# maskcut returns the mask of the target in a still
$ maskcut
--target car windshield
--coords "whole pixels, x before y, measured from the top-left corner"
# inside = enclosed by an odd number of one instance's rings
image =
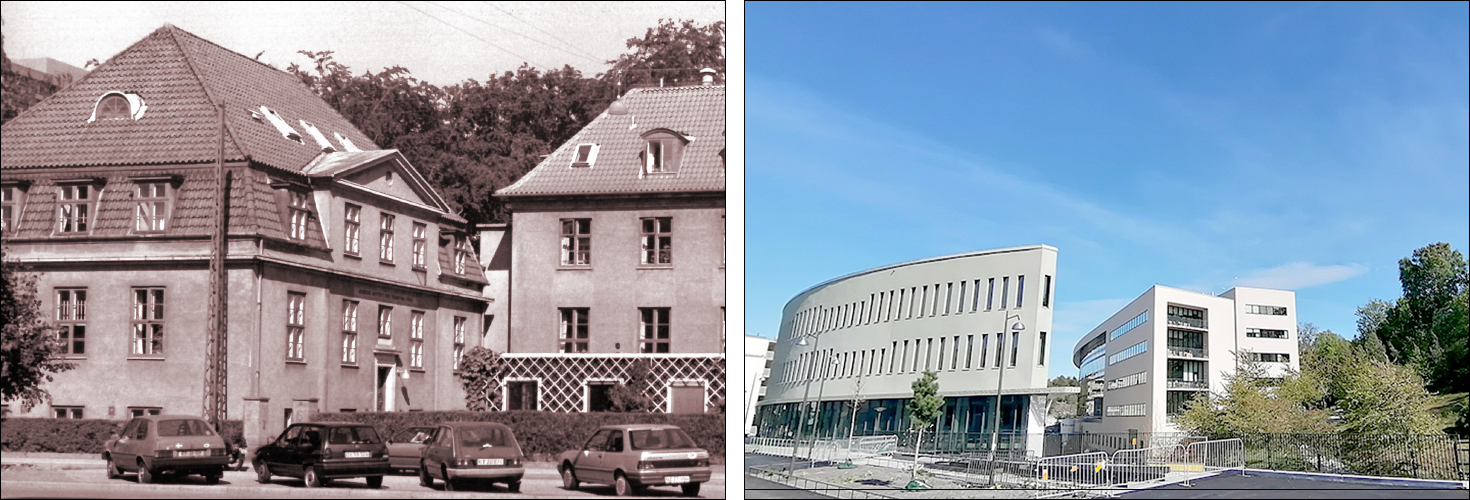
[[[509,432],[506,428],[486,426],[487,427],[465,427],[457,429],[457,435],[460,445],[466,447],[505,446],[510,444]]]
[[[370,427],[336,427],[329,430],[328,440],[330,444],[379,444],[380,440],[374,428]]]
[[[160,421],[157,425],[159,436],[209,436],[214,434],[206,422],[199,420],[188,419],[186,420],[168,420]]]
[[[399,443],[422,444],[427,440],[431,433],[431,429],[427,428],[412,428],[400,432],[391,440],[395,443]]]
[[[647,450],[692,448],[696,447],[693,442],[683,430],[675,428],[668,429],[657,429],[629,430],[633,450]]]

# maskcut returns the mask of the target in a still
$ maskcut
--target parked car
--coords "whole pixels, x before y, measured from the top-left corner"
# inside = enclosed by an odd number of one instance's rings
[[[686,496],[698,495],[702,483],[710,480],[709,455],[707,450],[697,447],[690,437],[678,426],[635,424],[604,426],[596,431],[580,450],[571,450],[559,455],[558,468],[566,489],[576,489],[583,482],[613,485],[618,496],[629,496],[636,490],[651,486],[678,485]]]
[[[454,491],[457,479],[481,479],[506,483],[511,492],[519,492],[525,471],[524,464],[525,458],[521,448],[511,429],[507,425],[491,422],[447,422],[439,425],[423,449],[419,472],[422,486],[431,487],[435,478],[445,481],[445,491]]]
[[[434,427],[413,427],[401,431],[388,439],[387,443],[390,466],[394,471],[409,470],[417,473],[422,459],[422,452],[426,441],[431,438],[435,429]]]
[[[371,488],[381,488],[383,476],[391,472],[386,445],[372,425],[356,423],[325,423],[315,422],[292,424],[274,441],[257,448],[252,464],[261,483],[268,483],[273,475],[302,478],[307,487],[319,487],[331,479],[364,477]]]
[[[218,482],[229,459],[224,440],[200,417],[176,415],[148,415],[135,417],[105,443],[102,457],[106,462],[107,478],[112,479],[120,477],[123,472],[137,472],[139,483],[154,483],[160,474],[176,475],[201,474],[210,485]]]

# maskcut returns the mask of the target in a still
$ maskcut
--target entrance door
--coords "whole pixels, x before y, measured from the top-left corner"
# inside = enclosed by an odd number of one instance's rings
[[[392,367],[386,366],[378,366],[377,371],[375,411],[386,411],[386,401],[388,389],[387,384],[389,378],[392,372]]]

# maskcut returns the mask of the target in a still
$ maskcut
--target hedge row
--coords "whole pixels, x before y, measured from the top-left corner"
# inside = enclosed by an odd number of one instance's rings
[[[5,418],[0,424],[0,449],[9,452],[39,452],[100,454],[106,441],[126,424],[127,420],[93,419],[15,418]],[[243,444],[243,422],[239,420],[228,420],[223,423],[223,434],[226,439],[237,446]]]
[[[604,425],[643,423],[676,425],[688,433],[695,443],[717,457],[724,457],[726,424],[724,414],[612,413],[566,413],[535,411],[480,412],[470,411],[437,411],[433,412],[382,412],[316,413],[312,419],[321,422],[358,422],[372,424],[387,437],[407,428],[419,426],[431,426],[450,421],[485,421],[502,423],[512,428],[527,457],[532,460],[553,461],[563,451],[581,448],[597,428]]]

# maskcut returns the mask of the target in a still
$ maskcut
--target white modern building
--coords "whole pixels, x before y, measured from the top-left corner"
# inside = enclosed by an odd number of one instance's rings
[[[1086,335],[1073,347],[1074,363],[1080,369],[1079,377],[1089,385],[1089,415],[1080,416],[1079,430],[1091,433],[1172,432],[1179,431],[1171,422],[1192,397],[1223,390],[1227,376],[1236,372],[1236,352],[1262,363],[1266,377],[1278,378],[1299,365],[1294,292],[1261,288],[1235,287],[1219,296],[1163,286],[1154,286]]]
[[[938,375],[939,394],[947,400],[934,446],[952,449],[988,449],[996,421],[996,395],[1001,394],[999,429],[1003,435],[1028,433],[1035,439],[1002,439],[1001,449],[1039,449],[1049,393],[1075,392],[1077,388],[1048,388],[1048,352],[1052,322],[1057,248],[1038,245],[964,253],[894,264],[839,277],[809,288],[792,298],[784,309],[767,394],[757,417],[758,435],[776,437],[809,436],[845,438],[850,428],[855,435],[900,433],[909,427],[908,401],[912,398],[912,383],[928,370]],[[810,409],[804,419],[797,410],[805,400],[820,408],[819,416]],[[849,403],[860,398],[855,417]]]
[[[744,343],[744,374],[745,378],[744,393],[746,400],[743,409],[745,432],[752,435],[755,431],[754,424],[755,410],[763,402],[773,363],[775,351],[775,341],[766,338],[746,335]]]

